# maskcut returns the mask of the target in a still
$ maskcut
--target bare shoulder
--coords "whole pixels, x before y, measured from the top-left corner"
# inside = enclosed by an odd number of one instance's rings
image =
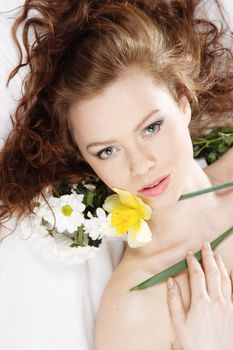
[[[120,266],[114,273],[108,285],[102,298],[101,303],[96,322],[95,341],[95,350],[121,350],[130,349],[139,350],[143,349],[152,350],[156,349],[165,350],[170,350],[173,337],[173,331],[169,325],[170,319],[167,307],[166,296],[166,288],[165,284],[159,287],[154,287],[141,291],[136,291],[130,292],[129,289],[142,280],[138,277],[138,273],[132,272],[132,268],[128,271],[124,266]]]
[[[205,168],[206,173],[214,178],[218,179],[220,181],[231,181],[233,178],[233,147],[232,147],[225,153],[215,162]]]

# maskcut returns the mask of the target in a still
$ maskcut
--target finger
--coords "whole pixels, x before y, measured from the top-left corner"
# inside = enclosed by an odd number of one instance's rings
[[[231,285],[233,288],[233,270],[232,270],[230,275],[231,281]],[[232,302],[233,300],[233,289],[232,291]]]
[[[232,284],[231,279],[227,271],[224,263],[221,256],[219,254],[215,254],[214,257],[220,273],[221,282],[222,292],[223,295],[226,300],[231,300],[232,290]]]
[[[199,301],[202,298],[208,298],[208,294],[207,292],[205,278],[203,270],[200,264],[192,251],[190,251],[187,255],[186,259],[188,268],[191,294],[191,303],[195,303]]]
[[[202,262],[205,275],[207,291],[209,296],[214,299],[221,297],[222,297],[221,278],[218,266],[215,260],[213,252],[209,243],[210,242],[205,242],[203,245],[201,250],[202,254]]]
[[[167,293],[168,306],[169,310],[172,321],[176,330],[182,330],[183,325],[185,321],[186,315],[186,314],[180,288],[178,284],[174,279],[170,278],[167,280],[167,284],[168,294]]]

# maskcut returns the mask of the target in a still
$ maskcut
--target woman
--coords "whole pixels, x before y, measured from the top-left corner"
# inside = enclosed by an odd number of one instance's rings
[[[128,292],[130,287],[155,272],[185,256],[189,249],[197,250],[204,240],[215,237],[231,224],[230,207],[232,194],[230,190],[197,198],[192,201],[176,202],[182,193],[228,180],[232,171],[228,165],[233,153],[229,152],[215,165],[202,170],[193,160],[190,133],[196,137],[210,125],[232,125],[232,72],[228,61],[231,55],[221,47],[222,33],[210,21],[202,19],[198,21],[195,17],[199,2],[175,2],[111,1],[63,1],[56,4],[46,1],[36,1],[28,0],[13,30],[31,16],[22,29],[30,71],[25,82],[25,92],[16,112],[16,121],[13,132],[7,141],[1,155],[1,219],[7,218],[14,212],[19,219],[34,210],[33,199],[46,187],[58,182],[75,183],[86,178],[88,174],[96,174],[111,188],[118,187],[140,195],[153,209],[150,225],[153,236],[152,242],[144,247],[133,250],[128,248],[105,293],[97,324],[97,348],[142,348],[141,338],[146,348],[169,347],[175,342],[176,334],[169,317],[164,284],[137,294]],[[163,179],[166,179],[167,190],[161,186],[151,198],[143,188]],[[145,312],[146,301],[150,305],[159,299],[160,309],[155,311],[160,323],[153,313]],[[188,278],[183,274],[178,281],[186,293],[184,303],[188,304]],[[36,45],[28,46],[29,28],[35,32]],[[227,268],[231,269],[229,252],[223,251]],[[223,176],[218,177],[217,169],[224,166]],[[124,341],[112,343],[116,336],[123,337]],[[215,212],[221,219],[211,224]],[[39,17],[32,15],[31,10],[40,11]],[[161,326],[167,330],[161,340]],[[69,347],[78,345],[77,336]],[[48,336],[44,336],[43,330],[41,336],[48,345]],[[22,61],[11,77],[24,65]],[[145,327],[145,321],[150,323],[151,327]],[[131,331],[137,327],[137,336]],[[216,71],[220,61],[222,68]],[[54,318],[59,319],[59,312]]]

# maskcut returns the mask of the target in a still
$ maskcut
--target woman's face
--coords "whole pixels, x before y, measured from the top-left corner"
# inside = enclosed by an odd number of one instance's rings
[[[184,191],[187,183],[193,157],[192,145],[189,133],[188,126],[190,119],[190,107],[186,97],[182,97],[178,104],[174,99],[167,88],[155,84],[149,76],[137,71],[131,71],[128,75],[115,82],[104,90],[97,96],[85,101],[78,102],[71,107],[69,121],[72,134],[84,158],[89,164],[97,175],[111,188],[115,187],[129,191],[134,194],[139,196],[149,203],[162,207],[175,202]],[[139,192],[140,189],[169,174],[168,186],[159,194],[149,196],[144,193]]]

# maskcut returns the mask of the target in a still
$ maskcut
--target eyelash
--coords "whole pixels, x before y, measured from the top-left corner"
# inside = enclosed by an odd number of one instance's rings
[[[154,122],[146,127],[144,130],[148,129],[149,127],[154,126],[158,127],[159,130],[157,130],[156,134],[160,131],[163,123],[163,120],[159,120],[159,121]],[[154,135],[154,133],[151,134]]]
[[[145,128],[144,127],[144,131],[147,131],[145,130],[152,126],[155,127],[155,126],[159,129],[156,133],[154,132],[149,134],[149,136],[151,136],[158,133],[160,131],[163,124],[163,120],[159,120],[159,121],[154,122],[150,124]],[[100,151],[96,154],[97,157],[102,160],[106,160],[110,158],[112,156],[110,155],[109,157],[105,158],[101,158],[101,155],[106,151],[113,148],[111,147],[113,146],[110,146]]]

